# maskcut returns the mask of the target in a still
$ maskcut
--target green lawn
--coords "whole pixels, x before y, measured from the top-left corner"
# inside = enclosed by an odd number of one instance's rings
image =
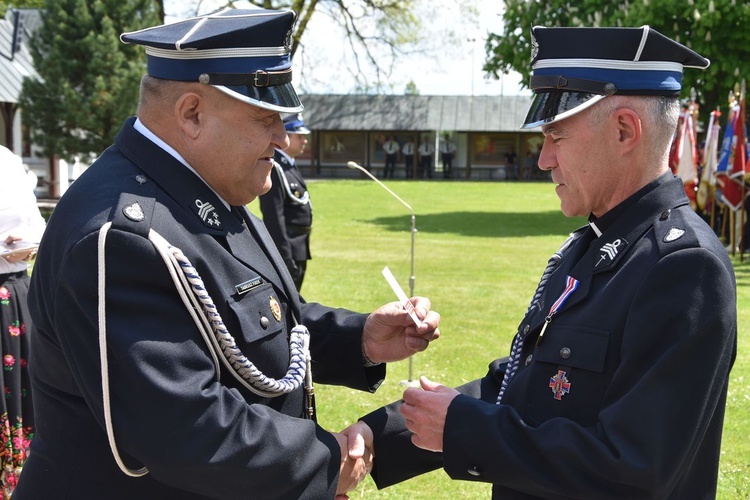
[[[525,310],[549,255],[557,249],[568,233],[585,222],[581,219],[568,219],[560,213],[558,199],[550,183],[476,182],[424,182],[394,181],[387,185],[412,206],[416,214],[415,275],[415,294],[430,297],[434,309],[441,313],[441,339],[411,361],[413,380],[423,374],[452,387],[485,374],[490,360],[508,354],[511,339]],[[313,256],[302,291],[307,300],[366,312],[396,298],[380,272],[387,264],[408,294],[410,266],[410,215],[404,207],[371,180],[312,180],[309,185],[314,206]],[[719,499],[745,499],[750,491],[750,364],[747,335],[750,316],[750,257],[741,262],[734,258],[738,281],[739,355],[732,373],[720,471]],[[389,365],[387,380],[376,394],[366,394],[339,387],[316,387],[321,425],[338,431],[365,413],[400,397],[404,388],[399,382],[409,379],[409,361]],[[437,471],[378,492],[369,477],[350,497],[358,498],[490,498],[490,485],[452,481],[441,471]],[[259,211],[256,201],[249,206],[256,215]]]

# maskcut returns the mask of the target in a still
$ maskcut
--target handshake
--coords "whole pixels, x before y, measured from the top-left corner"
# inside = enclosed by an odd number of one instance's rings
[[[459,393],[456,389],[437,384],[424,377],[420,377],[421,388],[409,388],[404,392],[403,401],[399,409],[406,422],[406,426],[413,434],[411,440],[415,446],[429,451],[442,452],[443,440],[443,433],[448,406]],[[341,448],[341,465],[336,500],[348,499],[346,493],[352,490],[372,471],[375,455],[373,430],[361,419],[339,433],[333,433]]]
[[[431,342],[439,337],[439,314],[430,310],[430,300],[422,297],[411,298],[413,310],[420,321],[416,322],[404,312],[404,306],[397,302],[387,304],[370,314],[365,324],[362,339],[362,352],[367,359],[376,362],[387,362],[405,359],[417,352],[425,350]],[[399,410],[406,421],[407,428],[413,433],[412,442],[415,446],[432,451],[442,451],[442,435],[448,406],[459,391],[431,382],[426,377],[420,377],[421,388],[409,388],[404,392],[402,405]],[[337,500],[348,498],[346,493],[354,489],[372,470],[375,456],[373,430],[361,420],[338,433],[333,433],[339,445],[341,453],[340,475],[337,490]]]

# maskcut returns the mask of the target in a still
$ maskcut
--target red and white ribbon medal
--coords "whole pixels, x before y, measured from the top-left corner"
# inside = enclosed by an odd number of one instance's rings
[[[580,281],[570,276],[566,276],[566,288],[557,300],[553,303],[547,316],[545,319],[545,323],[535,345],[540,346],[544,334],[553,317],[563,306],[567,300],[579,287]],[[551,389],[556,400],[561,400],[563,395],[569,394],[571,384],[566,375],[566,371],[558,370],[557,374],[550,378],[549,386]]]

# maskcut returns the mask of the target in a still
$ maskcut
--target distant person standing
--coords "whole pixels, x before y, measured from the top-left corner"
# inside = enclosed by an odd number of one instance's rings
[[[0,466],[2,470],[0,477],[1,498],[6,499],[12,494],[28,454],[30,442],[34,433],[33,405],[27,367],[27,358],[29,351],[29,334],[31,330],[31,320],[27,304],[27,296],[30,280],[27,270],[36,253],[35,248],[27,248],[26,242],[39,242],[45,229],[45,222],[38,208],[31,183],[33,179],[27,173],[20,158],[4,146],[0,146],[0,244],[0,325],[0,347],[3,359],[3,368],[0,372],[0,383],[4,391],[4,397],[0,399]]]
[[[424,177],[432,178],[433,161],[433,157],[435,149],[433,144],[429,141],[428,137],[424,137],[418,148],[420,169],[420,178],[426,178]]]
[[[391,135],[387,141],[382,145],[385,155],[385,165],[383,175],[384,178],[393,178],[398,153],[400,148],[399,144],[392,135]]]
[[[440,146],[440,150],[443,166],[443,177],[449,180],[452,176],[452,161],[455,155],[456,150],[456,146],[450,139],[449,135],[445,133],[444,140]]]
[[[506,152],[505,156],[507,177],[509,179],[518,180],[518,167],[517,156],[513,149],[511,149]]]
[[[289,140],[289,147],[283,150],[276,149],[274,156],[274,168],[271,173],[272,185],[270,190],[259,197],[264,224],[271,235],[294,281],[296,287],[299,292],[306,272],[307,260],[311,259],[309,244],[312,225],[312,208],[305,180],[295,163],[295,158],[303,153],[308,142],[307,137],[311,132],[305,125],[301,114],[293,114],[286,117],[283,121]]]
[[[414,161],[415,147],[413,142],[410,138],[403,145],[401,150],[404,157],[405,167],[405,178],[414,178]]]
[[[536,159],[531,151],[527,151],[523,166],[522,175],[523,180],[529,180],[532,178],[533,174],[536,164]]]

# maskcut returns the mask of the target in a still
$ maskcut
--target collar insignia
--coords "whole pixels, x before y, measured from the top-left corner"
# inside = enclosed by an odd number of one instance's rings
[[[619,255],[623,252],[627,245],[627,241],[623,238],[619,237],[612,241],[604,244],[599,250],[598,258],[593,266],[597,270],[608,266],[615,262]]]
[[[219,220],[219,216],[212,204],[208,202],[204,202],[196,198],[195,203],[196,207],[198,207],[198,214],[203,222],[211,227],[215,227],[217,228],[221,226],[221,221]]]

